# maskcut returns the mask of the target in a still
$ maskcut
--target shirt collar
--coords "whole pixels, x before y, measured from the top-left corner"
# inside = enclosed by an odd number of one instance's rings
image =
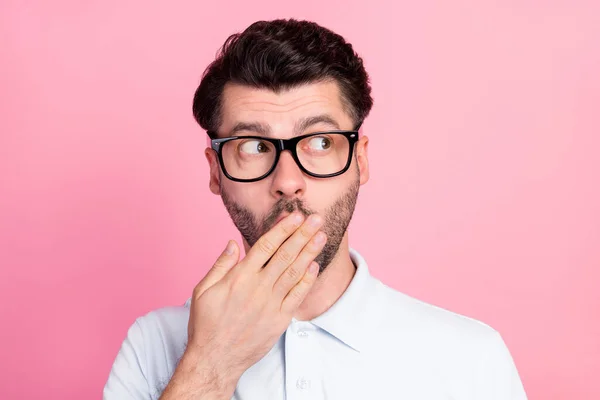
[[[363,348],[369,338],[369,331],[372,327],[372,319],[380,311],[380,307],[372,306],[376,298],[377,280],[370,275],[366,261],[355,249],[349,248],[350,257],[356,267],[356,272],[347,289],[342,295],[326,312],[315,318],[311,322],[335,337],[358,352]]]

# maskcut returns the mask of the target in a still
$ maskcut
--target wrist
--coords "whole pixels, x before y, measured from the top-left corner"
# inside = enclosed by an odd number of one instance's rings
[[[230,398],[235,390],[238,380],[241,375],[221,364],[219,359],[216,359],[200,349],[188,347],[182,356],[178,367],[197,387],[201,388],[203,393],[214,395],[210,398]]]

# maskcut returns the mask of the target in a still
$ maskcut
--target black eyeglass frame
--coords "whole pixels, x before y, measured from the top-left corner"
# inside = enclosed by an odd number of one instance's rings
[[[236,136],[224,138],[210,139],[211,147],[217,154],[220,166],[225,176],[229,179],[236,182],[255,182],[263,179],[270,175],[275,169],[277,165],[282,151],[289,150],[294,160],[302,172],[312,177],[319,178],[328,178],[338,176],[344,173],[349,169],[352,159],[354,148],[356,143],[359,139],[359,134],[360,124],[353,130],[336,130],[322,131],[299,136],[288,139],[281,139],[269,138],[261,136]],[[231,176],[227,171],[224,162],[221,149],[224,143],[238,139],[258,139],[273,143],[276,152],[274,161],[272,166],[266,173],[259,177],[250,179],[241,179]],[[329,134],[342,134],[349,142],[349,147],[348,158],[345,167],[339,172],[328,174],[316,174],[309,171],[303,166],[298,157],[296,148],[298,143],[305,138],[315,136],[326,135]],[[208,131],[208,136],[216,136],[216,132]]]

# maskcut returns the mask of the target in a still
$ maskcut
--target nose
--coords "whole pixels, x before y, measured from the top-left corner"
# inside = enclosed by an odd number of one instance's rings
[[[305,176],[296,163],[289,151],[283,151],[281,154],[276,167],[272,174],[273,174],[271,190],[274,197],[279,198],[283,197],[289,199],[303,196],[306,188]]]

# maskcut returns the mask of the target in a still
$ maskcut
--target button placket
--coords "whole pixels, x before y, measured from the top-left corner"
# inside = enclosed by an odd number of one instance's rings
[[[305,338],[309,336],[308,332],[304,330],[299,330],[297,333],[298,336],[302,338]]]
[[[322,400],[322,394],[318,391],[320,376],[320,356],[319,343],[314,336],[316,327],[309,322],[305,321],[293,321],[288,329],[286,339],[286,378],[287,400],[302,400],[306,399],[317,400]]]
[[[311,382],[310,380],[303,377],[300,377],[296,382],[296,387],[301,390],[306,390],[311,388]]]

